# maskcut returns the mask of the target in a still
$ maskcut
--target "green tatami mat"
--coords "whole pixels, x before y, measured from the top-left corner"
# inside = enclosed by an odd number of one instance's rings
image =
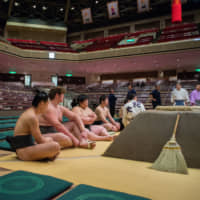
[[[64,124],[65,122],[69,122],[69,119],[68,118],[64,116],[63,119]]]
[[[14,128],[16,124],[17,123],[7,123],[5,124],[0,124],[0,129],[9,128]]]
[[[11,123],[16,123],[17,121],[17,119],[9,119],[7,120],[0,120],[0,124]]]
[[[7,137],[5,136],[13,136],[14,135],[14,131],[12,130],[8,131],[0,132],[0,139],[3,139]]]
[[[72,183],[59,179],[49,176],[32,173],[24,171],[17,171],[12,173],[11,173],[4,176],[0,177],[0,199],[3,200],[47,200],[53,198],[67,189],[72,186]]]
[[[2,150],[13,151],[10,145],[7,141],[0,141],[0,149]]]
[[[18,119],[20,117],[18,116],[0,116],[0,119]]]
[[[131,195],[124,193],[99,188],[81,184],[70,191],[64,195],[59,198],[58,200],[149,200],[149,199],[142,197]]]

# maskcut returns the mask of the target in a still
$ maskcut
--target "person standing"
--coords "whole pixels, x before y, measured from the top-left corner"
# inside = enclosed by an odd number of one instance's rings
[[[197,84],[196,89],[192,91],[191,96],[190,94],[190,99],[191,105],[193,105],[200,106],[200,84]]]
[[[129,95],[132,94],[136,95],[136,91],[134,90],[133,85],[134,84],[130,83],[128,84],[128,88],[127,99]]]
[[[171,102],[176,106],[183,106],[187,104],[188,102],[189,104],[189,96],[187,90],[186,90],[183,88],[182,87],[180,83],[179,82],[176,84],[176,88],[172,91],[171,98]]]
[[[154,110],[158,105],[161,105],[161,101],[160,90],[160,85],[156,84],[158,85],[155,85],[155,89],[150,93],[150,96],[152,100],[152,105]]]
[[[109,106],[110,112],[112,117],[114,117],[115,113],[115,108],[117,99],[115,95],[114,94],[114,90],[112,89],[110,90],[109,99]]]

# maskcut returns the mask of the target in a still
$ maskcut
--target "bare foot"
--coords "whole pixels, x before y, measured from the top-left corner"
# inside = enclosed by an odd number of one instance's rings
[[[107,136],[103,137],[104,141],[112,141],[114,139],[113,136]]]
[[[85,141],[80,142],[80,147],[83,148],[90,149],[94,149],[96,146],[96,142],[90,141],[85,140]]]

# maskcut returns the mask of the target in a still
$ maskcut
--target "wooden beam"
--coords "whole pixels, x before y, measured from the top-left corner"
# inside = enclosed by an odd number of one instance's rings
[[[68,22],[68,18],[70,9],[71,0],[66,0],[65,14],[64,18],[64,22],[67,23]]]

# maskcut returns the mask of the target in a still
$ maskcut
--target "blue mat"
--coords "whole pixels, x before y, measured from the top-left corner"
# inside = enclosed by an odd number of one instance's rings
[[[131,195],[125,193],[108,190],[90,186],[88,185],[82,185],[84,184],[80,185],[68,192],[64,195],[57,199],[60,200],[149,200],[149,199],[142,197]]]
[[[72,186],[72,183],[59,179],[49,176],[32,173],[24,171],[18,171],[11,173],[4,176],[0,177],[0,199],[3,200],[49,200],[63,192]]]

